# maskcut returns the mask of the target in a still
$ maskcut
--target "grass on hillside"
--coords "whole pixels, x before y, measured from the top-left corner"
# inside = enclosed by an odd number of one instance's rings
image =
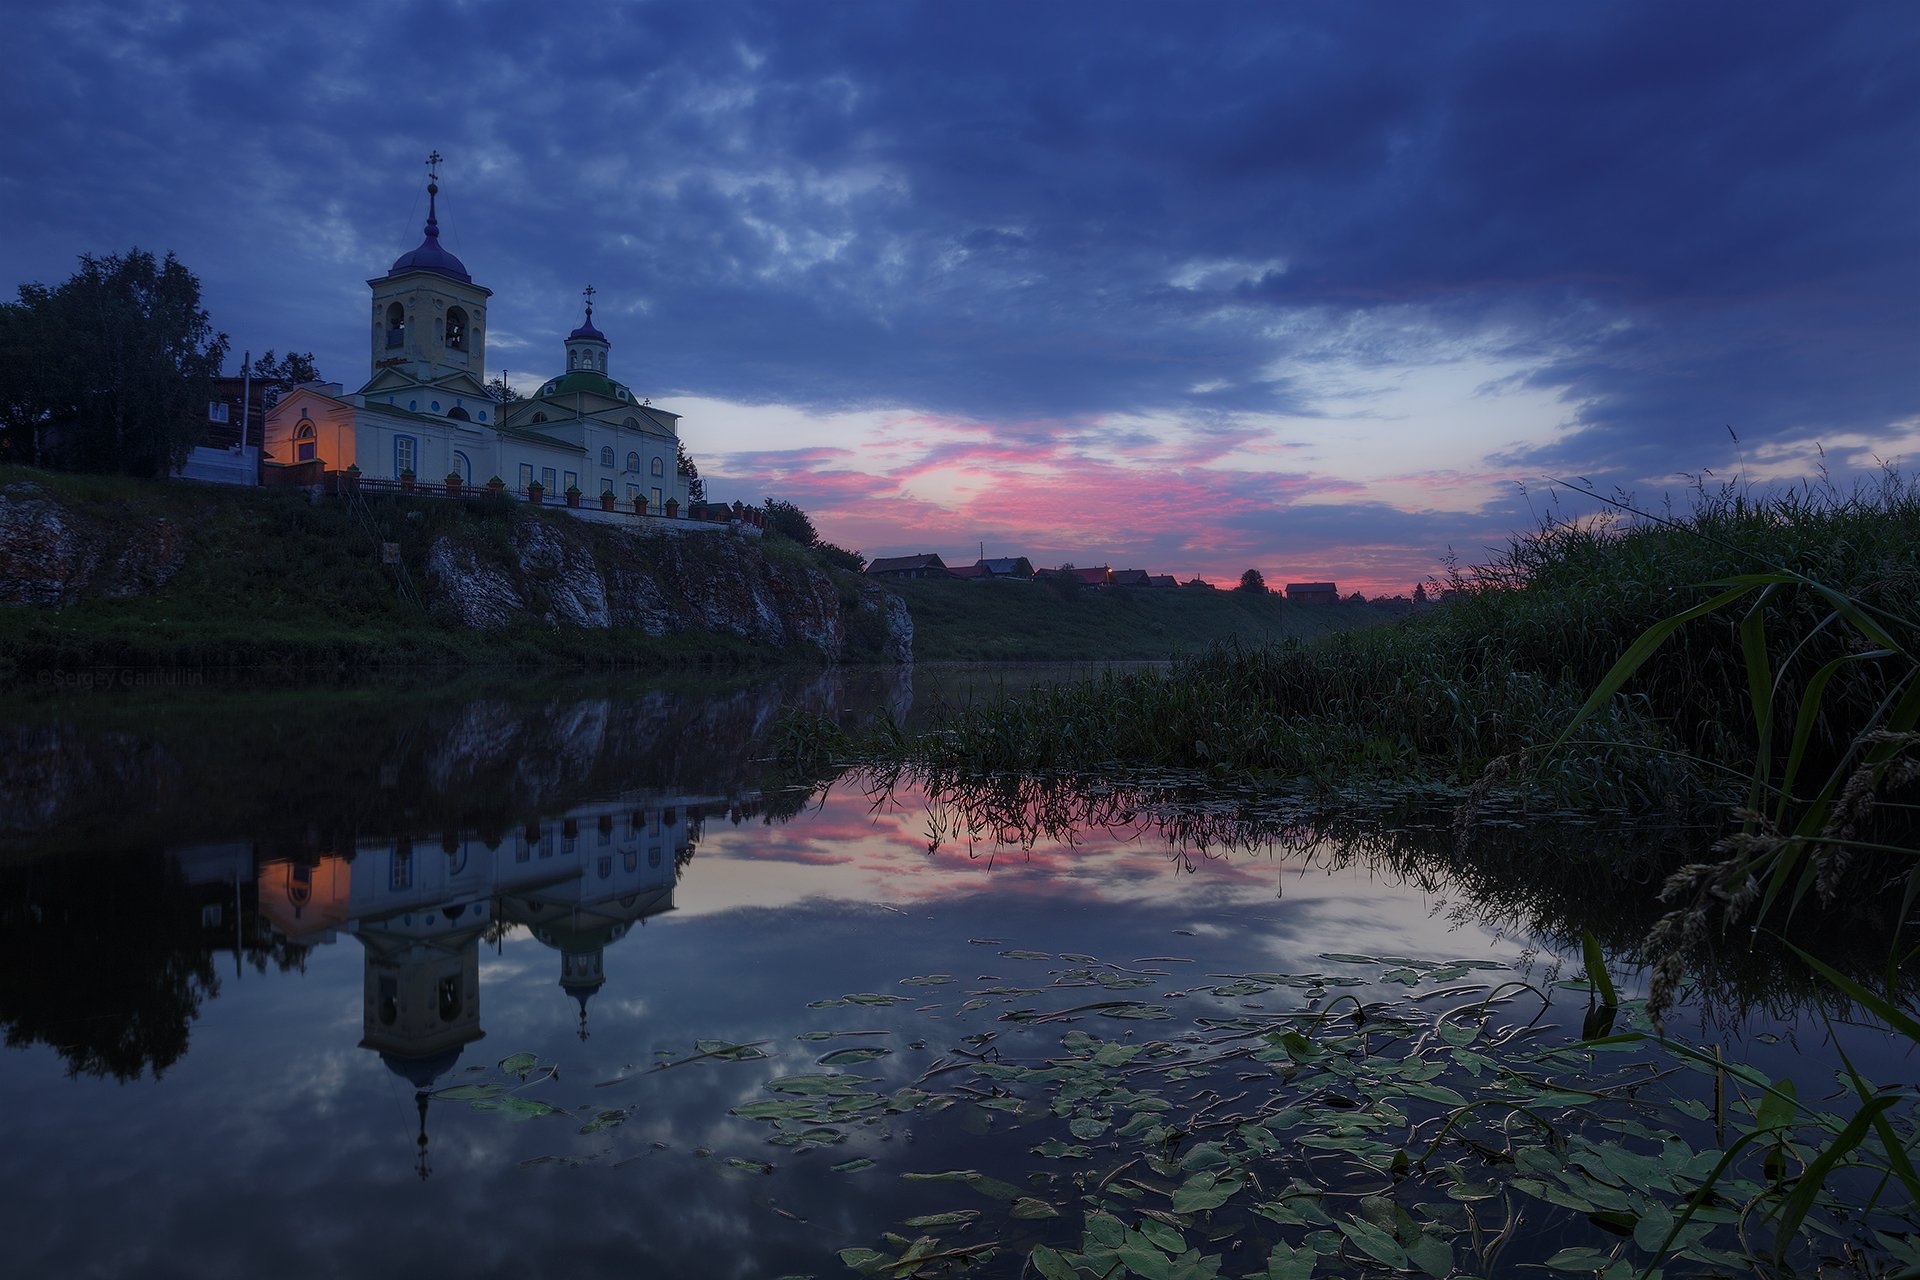
[[[1337,786],[1370,776],[1474,784],[1495,760],[1527,753],[1557,782],[1603,804],[1661,805],[1744,781],[1757,753],[1788,751],[1784,728],[1764,740],[1753,709],[1749,656],[1765,653],[1767,696],[1778,708],[1798,708],[1811,690],[1819,694],[1800,740],[1807,776],[1847,756],[1864,724],[1913,674],[1898,657],[1877,657],[1853,627],[1834,625],[1832,601],[1818,589],[1771,589],[1675,632],[1549,761],[1543,754],[1638,637],[1657,624],[1712,599],[1729,575],[1776,569],[1844,595],[1910,638],[1920,580],[1920,495],[1892,474],[1854,493],[1814,487],[1759,502],[1734,492],[1706,495],[1686,518],[1552,525],[1466,578],[1452,604],[1387,626],[1343,632],[1311,644],[1230,642],[1184,658],[1167,670],[1112,673],[1090,683],[1055,686],[960,711],[939,732],[867,746],[873,753],[955,771],[1109,772],[1116,768],[1190,768],[1244,777],[1306,778]]]
[[[1285,602],[1279,595],[1181,588],[1144,588],[1061,591],[1046,583],[1012,581],[906,580],[886,584],[906,601],[915,626],[914,653],[917,661],[1162,660],[1231,639],[1252,643],[1320,637],[1335,631],[1378,624],[1389,616],[1374,605],[1342,602],[1310,605]]]
[[[41,472],[0,467],[0,483],[29,482],[51,491],[79,524],[113,529],[167,522],[187,544],[178,572],[158,592],[123,599],[87,598],[65,609],[0,608],[0,674],[18,677],[88,667],[260,667],[308,670],[350,666],[569,665],[612,666],[640,663],[765,663],[785,657],[743,640],[708,633],[655,637],[633,629],[560,628],[528,616],[497,632],[470,631],[435,609],[410,602],[380,560],[375,540],[397,542],[416,593],[424,585],[418,571],[435,537],[451,532],[467,542],[507,544],[515,520],[571,518],[494,503],[368,498],[375,537],[340,502],[312,502],[303,491],[243,489],[122,477]]]

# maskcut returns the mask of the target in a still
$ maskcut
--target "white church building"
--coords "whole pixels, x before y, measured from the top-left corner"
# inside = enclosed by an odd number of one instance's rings
[[[564,339],[567,372],[546,381],[530,398],[496,402],[486,386],[487,307],[492,291],[474,281],[462,262],[439,243],[437,174],[429,170],[429,208],[423,241],[372,281],[368,324],[372,375],[358,391],[347,395],[339,383],[311,383],[286,392],[265,417],[266,482],[320,484],[323,473],[354,469],[371,480],[415,479],[421,486],[439,486],[456,474],[465,487],[484,488],[496,477],[510,490],[524,492],[538,483],[547,501],[558,501],[573,487],[593,506],[609,491],[626,512],[642,497],[650,514],[661,514],[668,500],[687,506],[687,483],[677,469],[679,416],[649,403],[609,376],[610,339],[592,323],[592,289],[586,291],[586,319]]]

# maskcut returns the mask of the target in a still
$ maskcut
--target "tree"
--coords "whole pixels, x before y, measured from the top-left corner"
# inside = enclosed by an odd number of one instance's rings
[[[801,508],[790,502],[769,497],[765,500],[764,509],[770,529],[804,546],[813,546],[817,541],[817,532],[811,520]]]
[[[495,402],[506,403],[518,398],[512,387],[503,376],[497,376],[486,384],[486,391]]]
[[[0,323],[0,403],[10,456],[72,469],[158,474],[178,463],[203,432],[212,386],[229,350],[227,337],[214,331],[200,301],[200,281],[171,254],[159,261],[151,254],[134,248],[124,255],[82,256],[80,270],[56,289],[26,283]]]
[[[1250,568],[1243,572],[1236,589],[1242,591],[1255,594],[1266,594],[1268,589],[1263,575],[1258,569]]]
[[[260,386],[261,404],[270,410],[286,391],[305,383],[320,381],[321,377],[311,352],[299,353],[289,351],[285,356],[277,359],[273,350],[269,349],[264,355],[254,360],[250,370],[253,381]]]
[[[818,541],[813,545],[817,553],[830,565],[856,573],[864,572],[867,561],[861,552],[847,550],[829,542]]]
[[[678,474],[686,479],[689,501],[704,501],[706,496],[704,484],[693,461],[687,453],[683,442],[676,441]]]

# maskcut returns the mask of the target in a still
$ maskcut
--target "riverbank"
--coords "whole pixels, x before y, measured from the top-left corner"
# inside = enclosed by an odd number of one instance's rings
[[[1394,617],[1385,607],[1354,601],[1306,604],[1285,601],[1279,594],[1185,588],[1061,589],[1054,585],[1030,581],[907,580],[888,584],[906,603],[914,622],[914,651],[916,661],[1152,661],[1200,652],[1219,642],[1262,643],[1311,640],[1342,631],[1384,624]]]
[[[827,567],[798,545],[711,530],[634,532],[508,502],[449,502],[423,498],[311,499],[304,493],[0,469],[0,678],[44,682],[78,671],[108,668],[263,668],[305,672],[409,666],[447,667],[479,665],[641,667],[904,659],[912,634],[904,610],[873,584]]]
[[[1920,633],[1912,603],[1920,591],[1920,497],[1894,475],[1863,491],[1810,490],[1755,504],[1737,493],[1708,496],[1689,517],[1549,527],[1462,582],[1453,602],[1428,614],[1306,645],[1223,645],[1160,670],[1125,671],[961,707],[930,732],[848,735],[832,725],[790,723],[781,744],[791,758],[905,768],[934,790],[997,774],[1101,780],[1176,774],[1219,785],[1310,788],[1331,804],[1385,784],[1447,787],[1462,797],[1461,832],[1470,838],[1477,798],[1496,788],[1560,810],[1653,815],[1726,840],[1704,858],[1699,843],[1675,844],[1674,929],[1714,928],[1722,914],[1764,916],[1791,903],[1914,893],[1914,798],[1920,778]]]

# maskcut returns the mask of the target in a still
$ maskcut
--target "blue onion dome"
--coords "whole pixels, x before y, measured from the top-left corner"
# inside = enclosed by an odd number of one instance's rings
[[[568,335],[568,340],[587,339],[609,344],[610,340],[592,324],[590,307],[582,324]]]
[[[471,277],[459,259],[440,245],[436,203],[438,189],[437,182],[430,182],[428,188],[430,199],[429,214],[424,230],[425,237],[420,245],[395,261],[389,274],[398,275],[408,271],[422,270],[440,274],[471,284]]]

